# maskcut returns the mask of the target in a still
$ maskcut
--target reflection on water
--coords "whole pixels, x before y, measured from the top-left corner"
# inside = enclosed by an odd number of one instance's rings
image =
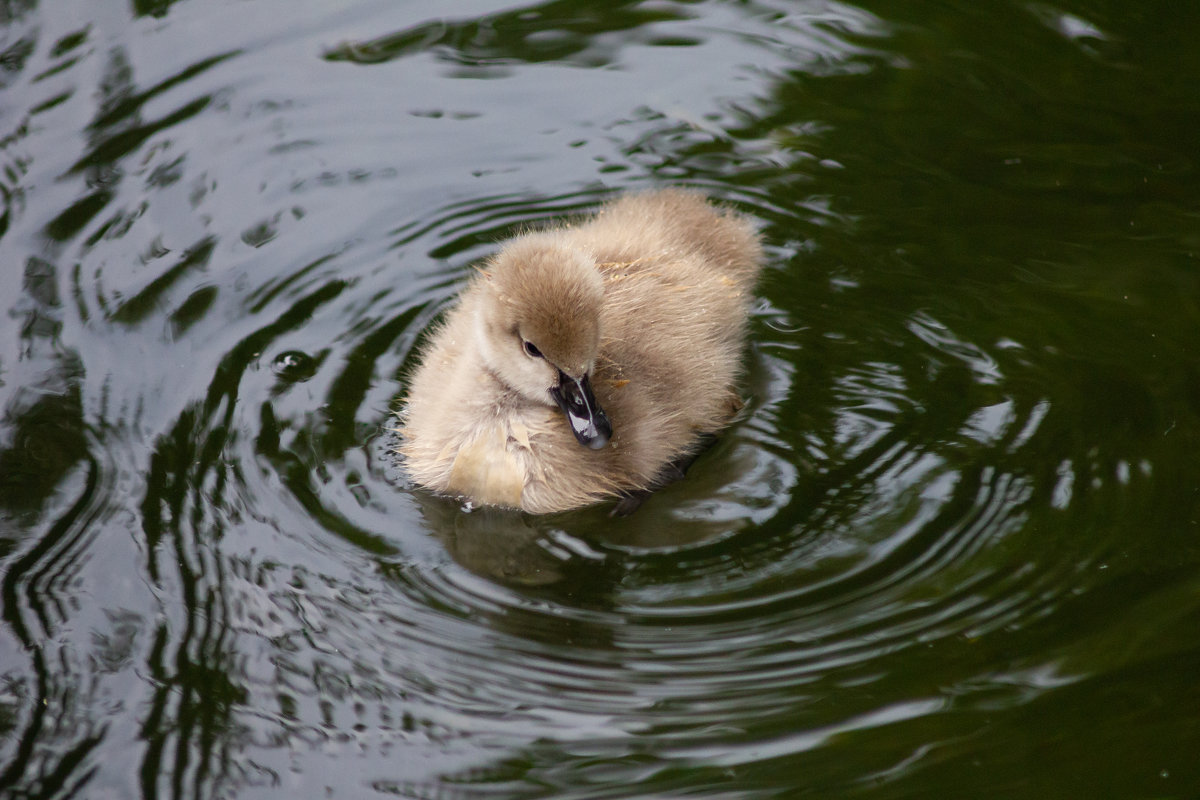
[[[11,4],[0,10],[0,298],[0,759],[0,787],[13,796],[777,797],[782,796],[1187,796],[1200,782],[1194,727],[1198,566],[1196,297],[1196,11],[1098,3],[631,3],[438,6],[251,2],[232,8],[185,2],[116,6]],[[621,521],[602,507],[540,518],[461,505],[412,490],[394,453],[393,416],[424,332],[499,238],[592,208],[617,192],[668,183],[699,187],[760,221],[770,250],[747,356],[745,415],[676,483]]]

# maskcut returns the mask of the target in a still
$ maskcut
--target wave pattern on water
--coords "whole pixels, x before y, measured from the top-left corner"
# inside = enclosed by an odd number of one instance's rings
[[[1155,31],[1154,15],[1081,5],[756,3],[471,4],[449,21],[438,6],[252,1],[237,10],[180,1],[104,11],[70,1],[61,15],[25,2],[0,12],[5,113],[0,135],[0,505],[0,788],[19,796],[277,796],[281,793],[463,797],[908,796],[951,793],[986,772],[1013,797],[1084,784],[1024,760],[1030,749],[1096,746],[1091,769],[1131,795],[1174,794],[1196,774],[1191,723],[1145,709],[1196,700],[1196,435],[1194,165],[1181,136],[1198,119],[1191,40]],[[585,212],[618,193],[671,182],[704,190],[759,220],[771,255],[753,315],[743,416],[689,472],[622,522],[598,508],[540,518],[462,505],[412,489],[394,452],[394,416],[423,338],[477,263],[508,235]],[[1139,758],[1172,775],[1118,773]],[[1173,9],[1170,24],[1189,31],[1197,15]],[[1079,708],[1114,709],[1116,726]]]

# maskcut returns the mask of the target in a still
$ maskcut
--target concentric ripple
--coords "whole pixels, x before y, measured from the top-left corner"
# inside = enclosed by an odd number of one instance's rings
[[[1200,783],[1195,734],[1200,509],[1195,216],[1196,13],[1184,7],[968,3],[462,3],[296,2],[63,4],[11,3],[0,16],[0,298],[0,795],[19,797],[775,798],[780,797],[1185,797]],[[624,520],[599,507],[544,518],[470,507],[413,488],[394,452],[396,413],[422,340],[477,264],[507,235],[587,211],[618,193],[668,184],[690,186],[738,208],[760,224],[769,257],[752,315],[742,416],[688,472]]]

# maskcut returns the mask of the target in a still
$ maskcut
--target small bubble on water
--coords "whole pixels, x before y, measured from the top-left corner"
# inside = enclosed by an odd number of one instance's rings
[[[316,362],[313,357],[301,351],[286,351],[276,356],[272,363],[272,370],[280,377],[290,381],[299,382],[307,380],[315,374],[316,368]]]

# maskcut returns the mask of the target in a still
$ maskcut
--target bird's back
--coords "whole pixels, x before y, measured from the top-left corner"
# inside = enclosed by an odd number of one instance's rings
[[[762,263],[762,251],[759,237],[748,220],[730,211],[714,207],[701,194],[677,189],[659,191],[625,196],[604,209],[585,224],[565,230],[564,237],[590,250],[601,264],[629,264],[632,271],[653,264],[661,270],[663,260],[681,261],[680,256],[687,254],[694,256],[688,263],[732,281],[743,291],[751,291]]]
[[[702,196],[677,189],[624,197],[589,222],[563,233],[594,252],[605,279],[605,304],[602,319],[601,359],[596,380],[598,396],[623,436],[616,444],[635,450],[625,456],[632,464],[668,464],[695,447],[698,436],[722,429],[741,406],[736,386],[741,369],[747,314],[762,257],[759,239],[748,220],[710,205]]]

